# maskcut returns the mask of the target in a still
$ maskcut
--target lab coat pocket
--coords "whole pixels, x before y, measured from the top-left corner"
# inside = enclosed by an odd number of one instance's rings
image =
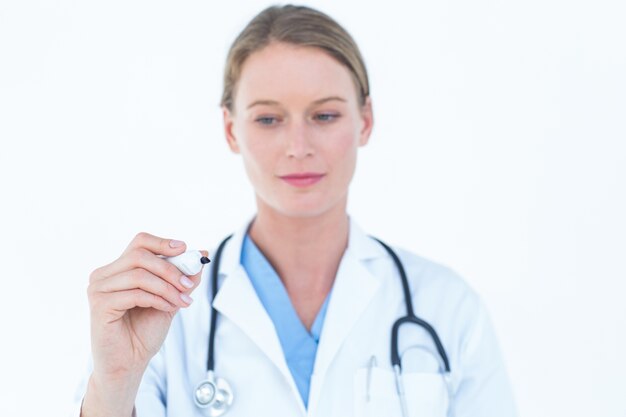
[[[359,369],[356,374],[354,383],[355,417],[394,416],[403,417],[400,399],[397,392],[393,370],[376,367]],[[448,409],[449,398],[447,385],[443,375],[439,373],[413,372],[407,372],[402,375],[408,414],[406,417],[446,417]]]

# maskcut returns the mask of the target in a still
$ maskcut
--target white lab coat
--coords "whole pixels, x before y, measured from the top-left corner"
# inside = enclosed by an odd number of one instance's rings
[[[400,407],[390,363],[390,338],[392,323],[406,312],[401,283],[394,263],[382,246],[364,233],[351,217],[348,247],[340,263],[324,322],[310,385],[309,407],[305,408],[285,360],[279,340],[272,323],[239,261],[242,242],[248,223],[242,226],[224,248],[220,269],[220,288],[213,304],[219,312],[215,346],[216,376],[226,378],[234,390],[234,402],[226,417],[299,416],[339,417],[356,416],[401,416]],[[409,280],[416,315],[430,323],[438,333],[449,357],[451,367],[450,400],[443,378],[415,346],[434,347],[426,333],[417,327],[405,327],[400,336],[401,352],[407,351],[403,364],[406,395],[410,416],[511,417],[516,415],[511,390],[490,320],[480,299],[461,278],[449,269],[411,253],[394,247],[405,267]],[[137,416],[142,417],[209,416],[193,402],[194,386],[205,378],[210,314],[209,299],[210,264],[203,272],[201,285],[194,291],[195,302],[188,308],[180,311],[174,319],[165,342],[144,375],[136,401]],[[373,355],[377,364],[368,371]],[[82,399],[84,384],[76,397]]]

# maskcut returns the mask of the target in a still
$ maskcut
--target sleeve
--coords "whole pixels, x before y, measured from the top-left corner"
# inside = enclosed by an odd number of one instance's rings
[[[483,302],[476,297],[477,303],[475,313],[469,322],[467,331],[460,343],[459,363],[458,365],[461,372],[452,403],[452,409],[450,415],[454,417],[517,417],[515,402],[511,387],[504,364],[493,326]]]

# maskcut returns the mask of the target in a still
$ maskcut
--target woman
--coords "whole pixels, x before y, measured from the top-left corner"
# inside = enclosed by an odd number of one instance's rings
[[[226,139],[231,150],[241,155],[256,194],[257,214],[229,239],[222,242],[213,259],[213,268],[220,272],[214,284],[211,268],[189,277],[157,255],[174,256],[186,251],[185,243],[140,232],[116,261],[92,272],[88,294],[91,310],[93,367],[82,401],[82,416],[179,416],[183,415],[272,416],[318,415],[323,416],[381,415],[426,416],[513,416],[515,412],[509,387],[490,322],[477,295],[452,271],[401,249],[391,250],[364,233],[346,212],[348,189],[354,172],[358,148],[367,144],[374,123],[367,74],[361,55],[349,34],[328,16],[307,7],[270,7],[256,16],[236,39],[227,58],[222,104]],[[392,368],[391,328],[397,319],[413,309],[406,302],[414,304],[416,315],[428,323],[403,325],[397,348],[403,362]],[[396,252],[409,280],[405,288],[393,257]],[[214,330],[212,349],[209,342],[210,329]],[[188,295],[195,290],[196,302]]]

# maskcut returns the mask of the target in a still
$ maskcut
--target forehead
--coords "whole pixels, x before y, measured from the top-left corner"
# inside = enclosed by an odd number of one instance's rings
[[[238,82],[235,101],[245,105],[253,100],[264,99],[269,99],[281,102],[309,102],[327,96],[339,95],[350,101],[356,101],[356,86],[348,69],[320,48],[294,45],[283,43],[271,43],[266,47],[250,55],[244,63]]]

